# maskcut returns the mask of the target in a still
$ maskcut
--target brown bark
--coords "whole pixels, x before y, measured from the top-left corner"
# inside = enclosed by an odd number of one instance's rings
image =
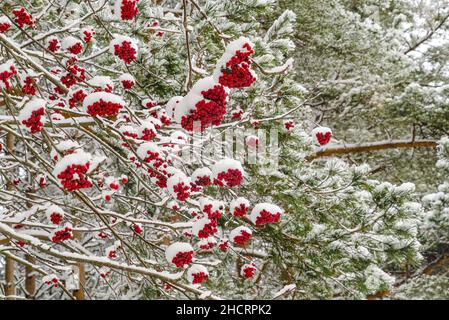
[[[25,295],[27,299],[34,299],[36,288],[36,276],[32,273],[34,272],[34,268],[30,265],[26,265],[25,268]],[[36,261],[34,257],[32,255],[26,254],[25,258],[30,264],[34,265]],[[34,178],[34,174],[30,174],[29,179],[30,185],[33,185]],[[29,201],[27,201],[26,206],[27,204],[27,208],[31,208],[33,204]],[[27,194],[27,198],[30,198],[31,196],[28,192]]]
[[[85,284],[85,264],[82,262],[77,262],[78,273],[79,281],[79,289],[73,291],[73,294],[77,301],[78,300],[84,300],[85,298],[84,286]],[[77,241],[81,239],[81,235],[79,231],[74,231],[74,237]]]
[[[393,141],[379,142],[371,143],[363,145],[345,145],[333,147],[325,148],[319,150],[313,154],[309,155],[306,159],[307,161],[311,161],[318,158],[339,155],[356,153],[371,152],[385,150],[389,149],[410,148],[437,148],[437,141],[431,140],[417,140],[413,141],[401,140],[391,140]]]
[[[35,298],[36,288],[36,276],[33,274],[34,270],[30,265],[26,265],[25,268],[26,277],[25,282],[26,298],[29,299],[33,299]],[[26,260],[32,264],[34,265],[36,261],[35,262],[35,258],[30,255],[26,255]]]
[[[5,262],[5,295],[6,297],[15,295],[14,272],[14,260],[9,257],[6,257]],[[10,133],[8,133],[6,139],[6,147],[8,152],[11,153],[13,149],[14,145],[14,136]],[[7,187],[8,190],[12,190],[13,186],[11,182],[8,182]]]

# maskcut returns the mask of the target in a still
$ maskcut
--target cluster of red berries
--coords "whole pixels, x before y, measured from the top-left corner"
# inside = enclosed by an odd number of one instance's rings
[[[138,0],[122,0],[121,6],[120,9],[121,10],[120,15],[122,20],[132,20],[137,15],[139,11],[137,7],[137,4]]]
[[[110,271],[106,271],[104,272],[100,272],[100,276],[103,278],[106,278],[110,273]]]
[[[61,82],[68,88],[69,88],[77,83],[84,81],[86,78],[85,74],[86,70],[76,65],[70,65],[67,67],[67,71],[65,75],[60,78]]]
[[[215,244],[212,242],[209,242],[202,244],[198,247],[200,247],[200,249],[205,250],[209,250],[213,248]]]
[[[6,91],[7,90],[9,90],[11,86],[9,79],[16,74],[18,73],[12,64],[9,68],[9,70],[6,70],[2,72],[0,72],[0,81],[2,81],[4,83]]]
[[[192,273],[193,279],[192,283],[194,284],[198,284],[203,282],[204,281],[208,279],[208,274],[207,274],[203,272]]]
[[[118,190],[119,188],[119,184],[114,182],[111,182],[109,185],[109,187],[113,190]]]
[[[122,80],[121,82],[124,89],[127,90],[128,90],[132,89],[135,84],[134,81],[130,80]]]
[[[251,239],[252,235],[246,231],[245,230],[241,230],[239,235],[235,236],[233,239],[236,245],[243,246],[245,246],[247,242]]]
[[[84,30],[83,33],[83,39],[85,43],[90,43],[92,39],[92,38],[95,33],[94,31]]]
[[[59,225],[63,218],[61,214],[57,212],[53,212],[50,216],[50,219],[53,224]]]
[[[242,88],[251,86],[256,80],[250,69],[251,64],[251,60],[249,58],[254,52],[251,46],[246,42],[243,46],[247,51],[241,52],[243,51],[238,50],[234,56],[226,63],[226,68],[221,69],[222,74],[219,78],[219,83],[230,88]]]
[[[162,124],[167,125],[167,126],[171,124],[171,120],[167,115],[165,112],[161,112],[159,115],[158,119],[160,120]]]
[[[11,25],[9,22],[3,21],[5,22],[0,22],[0,33],[3,33],[10,29]]]
[[[151,163],[157,168],[163,165],[164,161],[159,153],[160,152],[154,152],[148,149],[147,154],[143,160],[143,161],[147,163]]]
[[[142,133],[140,137],[141,140],[149,141],[154,139],[156,137],[156,133],[153,130],[146,128],[143,131],[142,129]]]
[[[137,52],[135,48],[132,45],[130,41],[124,41],[120,44],[122,45],[116,44],[114,46],[114,54],[117,56],[127,64],[131,63],[133,61],[137,58]]]
[[[259,214],[259,215],[256,219],[255,225],[262,225],[270,223],[275,223],[279,221],[281,216],[281,214],[280,212],[274,213],[272,213],[266,210],[262,210]]]
[[[186,252],[178,252],[174,258],[172,259],[172,263],[174,263],[178,268],[182,268],[185,266],[183,265],[188,265],[192,263],[193,255],[193,251],[190,251]]]
[[[117,258],[117,252],[114,250],[110,250],[108,253],[108,257],[111,259],[113,259]]]
[[[290,130],[293,128],[294,128],[295,125],[293,121],[288,121],[284,123],[284,125],[285,129]]]
[[[124,135],[124,136],[136,139],[138,136],[139,135],[135,132],[134,132],[125,131],[121,133]]]
[[[52,278],[52,279],[45,282],[48,285],[53,285],[54,287],[58,287],[59,285],[59,280],[56,278]]]
[[[97,235],[98,238],[102,239],[106,239],[108,238],[108,234],[107,234],[103,232],[99,232]]]
[[[46,180],[44,176],[41,176],[39,179],[38,183],[40,188],[44,188],[46,184]]]
[[[14,242],[20,247],[24,247],[26,243],[25,241],[19,240]]]
[[[229,241],[225,240],[221,242],[220,242],[218,246],[220,250],[225,251],[229,248]]]
[[[162,109],[163,110],[155,111],[151,112],[151,116],[160,120],[161,123],[168,126],[169,125],[171,124],[171,120],[167,115],[167,113]],[[154,107],[158,105],[154,102],[152,102],[152,107]],[[148,102],[146,108],[151,108],[147,106],[150,104],[149,103]]]
[[[167,177],[163,174],[156,170],[151,169],[153,168],[148,168],[148,172],[150,177],[152,178],[156,178],[156,180],[155,184],[162,189],[167,187]]]
[[[178,200],[183,201],[185,201],[189,196],[191,191],[189,186],[184,184],[183,182],[179,182],[179,183],[173,186],[173,190],[176,194]]]
[[[66,190],[70,192],[80,189],[84,188],[88,188],[92,187],[92,182],[87,178],[86,173],[89,169],[90,163],[82,164],[73,164],[68,167],[62,172],[57,175],[57,178],[61,180],[61,183]]]
[[[317,132],[316,135],[317,140],[320,145],[326,145],[331,140],[332,134],[331,132],[327,132],[323,133],[321,132]]]
[[[112,93],[113,89],[113,87],[109,84],[107,84],[103,87],[96,87],[94,90],[94,92],[105,92]]]
[[[209,219],[217,219],[221,217],[222,215],[222,213],[220,211],[220,209],[213,210],[213,205],[211,204],[206,204],[202,209],[204,213],[206,213]]]
[[[231,188],[237,186],[241,184],[243,180],[243,176],[242,172],[238,169],[229,169],[225,172],[221,172],[216,176],[218,177],[214,180],[214,184],[220,186],[224,186],[224,184]]]
[[[79,42],[76,43],[68,48],[67,47],[67,51],[68,51],[73,54],[76,55],[80,54],[82,52],[83,48],[82,44]]]
[[[150,109],[156,106],[157,105],[156,102],[153,101],[149,99],[145,101],[144,107],[148,109]],[[157,112],[155,111],[150,114],[154,117],[157,117]]]
[[[249,208],[243,203],[240,204],[240,205],[234,208],[233,216],[234,215],[236,217],[241,217],[246,216],[247,212],[248,214]]]
[[[240,119],[244,112],[243,110],[238,110],[233,112],[232,113],[232,118],[233,120]]]
[[[132,228],[133,228],[134,233],[140,235],[143,231],[143,230],[141,226],[137,224],[133,224]]]
[[[17,9],[12,11],[13,15],[16,17],[14,21],[22,28],[26,25],[31,26],[29,27],[34,27],[34,22],[32,18],[32,15],[30,14],[22,7],[23,8]]]
[[[33,134],[41,131],[43,127],[42,117],[45,113],[45,112],[44,108],[38,108],[40,109],[33,110],[30,117],[28,119],[22,120],[22,124],[24,124],[30,131]]]
[[[72,238],[73,237],[72,233],[73,229],[69,227],[65,227],[65,228],[61,230],[57,230],[54,234],[51,240],[56,243],[64,241]]]
[[[243,277],[248,278],[246,279],[252,278],[254,277],[256,269],[253,265],[247,265],[243,268],[242,273]]]
[[[34,82],[32,78],[28,76],[27,76],[24,81],[24,84],[22,88],[22,92],[26,94],[34,96],[36,94],[37,90]]]
[[[192,132],[194,123],[198,121],[201,123],[201,131],[204,131],[205,128],[210,125],[220,125],[226,113],[226,105],[227,93],[222,85],[215,85],[214,87],[208,90],[200,92],[204,98],[195,104],[196,109],[191,112],[188,116],[183,116],[181,120],[181,124],[183,128]]]
[[[94,117],[97,116],[105,117],[116,116],[120,110],[123,106],[119,103],[115,103],[110,101],[105,101],[101,99],[97,101],[88,106],[87,107],[87,113]]]
[[[206,187],[211,185],[212,183],[212,182],[210,177],[206,175],[207,176],[198,176],[195,181],[194,184],[198,186],[201,186]]]
[[[59,40],[55,38],[53,38],[48,42],[47,49],[52,52],[55,52],[59,50],[61,46]]]
[[[82,105],[82,104],[84,100],[87,95],[85,91],[83,89],[79,89],[73,93],[68,101],[69,103],[69,108],[71,109],[76,107]]]
[[[217,225],[217,219],[210,219],[210,222],[204,225],[204,226],[198,233],[198,237],[201,238],[207,238],[213,235],[218,232]]]

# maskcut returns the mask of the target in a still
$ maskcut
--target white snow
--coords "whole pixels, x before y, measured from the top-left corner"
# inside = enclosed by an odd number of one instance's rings
[[[211,223],[211,221],[208,217],[204,217],[194,221],[192,225],[192,234],[197,237],[199,237],[199,233],[207,224]]]
[[[155,144],[151,142],[148,142],[141,144],[136,151],[137,154],[139,158],[143,160],[144,159],[148,156],[148,152],[154,153],[158,153],[161,157],[162,155],[162,150]]]
[[[175,105],[175,109],[173,114],[174,118],[177,123],[181,123],[182,117],[189,115],[191,111],[195,109],[198,102],[202,100],[207,100],[201,93],[202,91],[206,91],[212,88],[217,85],[222,86],[211,77],[206,77],[197,81],[186,96],[182,98],[179,104]],[[166,113],[169,113],[168,109]]]
[[[133,135],[136,134],[138,134],[138,131],[134,126],[130,125],[124,125],[119,128],[119,131],[123,134],[125,133]],[[128,138],[130,138],[129,136]]]
[[[72,36],[68,36],[64,38],[61,43],[61,46],[63,50],[66,50],[70,48],[78,43],[80,43],[82,46],[82,42],[81,40],[76,38]]]
[[[96,92],[92,93],[87,96],[86,97],[83,102],[83,108],[87,111],[87,107],[101,100],[105,102],[109,102],[119,104],[123,106],[125,105],[125,101],[119,96],[111,93],[105,92]]]
[[[197,169],[192,173],[191,177],[191,181],[194,182],[196,182],[198,178],[203,177],[209,177],[211,181],[213,180],[212,177],[212,172],[209,168],[205,167],[202,167]]]
[[[214,178],[217,178],[218,174],[223,172],[227,172],[230,169],[237,169],[242,172],[242,175],[244,175],[244,171],[242,166],[240,162],[236,160],[228,158],[217,161],[212,167],[211,169]]]
[[[235,242],[235,237],[240,236],[242,233],[244,231],[251,235],[252,235],[252,230],[245,226],[241,226],[237,227],[232,230],[231,231],[229,235],[230,240],[233,242]]]
[[[11,22],[7,16],[2,15],[1,17],[0,15],[0,24],[6,24],[11,25]]]
[[[386,289],[390,288],[395,282],[395,278],[386,273],[374,264],[371,264],[365,271],[366,278],[365,283],[366,288],[370,293],[374,293],[380,290],[382,286]]]
[[[252,148],[256,148],[259,143],[259,138],[257,136],[253,135],[250,135],[246,137],[245,141],[248,147]]]
[[[41,108],[46,108],[46,101],[43,99],[37,98],[33,98],[33,99],[26,103],[22,109],[20,111],[18,117],[19,122],[29,119],[32,114],[32,112],[40,109]],[[41,122],[43,123],[45,122],[44,117],[45,119],[45,115],[41,117]]]
[[[137,129],[138,136],[141,138],[144,134],[144,131],[152,131],[156,136],[157,138],[157,131],[152,121],[146,120],[147,121],[142,121],[138,128]]]
[[[180,242],[175,242],[168,247],[166,248],[165,255],[167,262],[172,263],[173,258],[179,253],[182,252],[187,252],[194,251],[193,247],[188,243]]]
[[[332,134],[332,130],[330,128],[322,126],[321,126],[314,128],[311,132],[312,136],[313,136],[317,143],[319,143],[317,138],[317,134],[320,133],[324,135],[324,134],[328,133],[328,132]]]
[[[160,120],[156,118],[152,117],[147,117],[149,118],[145,121],[148,121],[152,123],[157,130],[159,128],[162,127],[162,124]]]
[[[170,134],[170,141],[171,143],[184,144],[188,141],[188,138],[186,134],[181,131],[175,131]]]
[[[286,285],[280,290],[273,295],[272,299],[275,299],[283,295],[288,292],[293,290],[296,289],[296,284],[288,284],[290,285]]]
[[[283,210],[278,206],[273,204],[267,203],[258,203],[260,204],[256,204],[254,208],[253,208],[249,217],[250,220],[255,224],[257,219],[262,211],[265,210],[271,213],[272,214],[281,213],[281,217],[283,213]]]
[[[42,281],[47,284],[50,285],[52,285],[55,284],[51,281],[55,279],[59,281],[59,277],[56,274],[52,273],[53,274],[49,274],[43,277],[42,276]]]
[[[250,204],[249,200],[243,197],[239,197],[235,199],[233,199],[230,203],[230,210],[231,214],[234,214],[235,209],[243,205],[247,208],[251,207],[250,206]]]
[[[119,76],[119,81],[121,82],[125,81],[129,81],[135,83],[135,79],[131,74],[127,73],[123,73],[123,74]]]
[[[220,211],[220,212],[224,210],[225,206],[223,202],[219,200],[212,199],[205,197],[201,197],[200,199],[199,197],[199,202],[201,210],[204,212],[206,206],[211,205],[210,213],[211,212]]]
[[[104,89],[108,88],[108,86],[112,89],[114,88],[114,84],[112,80],[109,76],[95,76],[86,82],[93,87]]]
[[[177,193],[174,190],[174,186],[179,185],[177,184],[181,183],[185,186],[190,186],[190,178],[185,175],[185,174],[181,172],[177,172],[177,173],[167,179],[167,187],[170,194],[171,195],[175,198],[177,197]]]
[[[51,205],[46,209],[45,214],[48,220],[51,221],[51,216],[53,213],[57,213],[58,214],[62,216],[60,217],[64,217],[64,210],[60,207],[56,205],[52,204],[54,205]]]
[[[178,108],[179,104],[183,98],[182,96],[174,96],[167,102],[165,110],[166,110],[167,115],[171,118],[173,118],[175,110]]]
[[[137,54],[138,50],[137,40],[134,39],[130,37],[122,35],[118,35],[116,34],[115,33],[114,38],[110,43],[109,45],[109,49],[112,54],[114,54],[115,50],[114,46],[117,45],[122,46],[123,42],[130,42],[131,47],[135,49],[135,50]]]
[[[91,161],[92,157],[90,153],[87,153],[82,150],[79,150],[75,153],[74,153],[64,156],[61,160],[57,162],[53,171],[53,176],[57,176],[62,172],[68,167],[74,164],[80,165],[84,165]]]
[[[207,268],[205,266],[197,264],[194,264],[188,269],[187,274],[187,278],[190,283],[193,283],[194,278],[194,274],[205,273],[203,274],[209,275]]]
[[[254,44],[247,38],[242,36],[237,39],[231,42],[226,46],[225,51],[219,60],[217,61],[216,66],[214,70],[213,75],[214,80],[218,82],[220,76],[221,76],[222,72],[222,68],[226,67],[226,63],[234,56],[236,55],[236,52],[240,50],[242,52],[247,52],[247,49],[243,48],[244,43],[248,43],[252,49],[253,47],[254,49]]]

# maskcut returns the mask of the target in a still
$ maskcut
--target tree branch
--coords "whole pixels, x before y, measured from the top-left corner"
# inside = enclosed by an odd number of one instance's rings
[[[449,14],[448,14],[443,17],[443,18],[435,27],[435,28],[431,30],[422,38],[403,53],[406,54],[407,54],[415,50],[425,42],[429,40],[435,33],[436,32],[444,25],[449,18]]]
[[[391,141],[384,141],[376,142],[365,144],[359,144],[336,146],[337,147],[322,148],[318,150],[313,154],[309,155],[306,159],[307,161],[311,161],[318,158],[346,154],[357,153],[370,152],[384,150],[388,149],[409,148],[437,148],[437,142],[433,140],[417,140],[413,141],[405,140],[393,140]]]

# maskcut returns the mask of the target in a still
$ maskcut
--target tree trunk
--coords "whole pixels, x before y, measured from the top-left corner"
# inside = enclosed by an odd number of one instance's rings
[[[25,267],[25,271],[26,275],[25,282],[26,298],[29,299],[33,299],[35,298],[36,284],[36,276],[33,274],[34,270],[31,266],[27,265]],[[30,255],[26,255],[26,260],[32,264],[35,264],[35,258]]]
[[[5,262],[5,295],[6,297],[15,295],[14,274],[14,260],[9,257],[6,257]],[[11,154],[14,146],[14,136],[10,133],[8,133],[6,139],[6,143],[7,151]],[[13,186],[12,182],[8,182],[7,187],[8,190],[12,190]],[[6,298],[9,299],[13,299],[11,298]]]
[[[79,283],[78,284],[78,290],[73,290],[73,294],[77,301],[78,300],[84,300],[85,298],[84,288],[85,282],[85,266],[83,262],[79,262],[77,263]],[[80,240],[81,236],[80,232],[75,231],[74,233],[74,237],[76,240]]]

